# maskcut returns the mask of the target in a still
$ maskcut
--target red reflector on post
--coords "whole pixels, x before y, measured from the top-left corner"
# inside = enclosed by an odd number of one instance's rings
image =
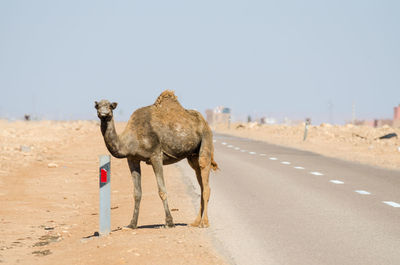
[[[100,180],[101,183],[107,183],[107,171],[105,169],[101,169]]]

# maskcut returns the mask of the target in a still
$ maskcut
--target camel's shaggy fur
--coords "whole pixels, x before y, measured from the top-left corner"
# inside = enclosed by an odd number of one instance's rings
[[[184,109],[179,102],[173,91],[165,90],[157,99],[154,104],[137,110],[132,114],[124,131],[118,136],[115,130],[113,115],[113,110],[117,107],[117,103],[111,103],[106,100],[94,103],[101,122],[101,130],[107,148],[114,157],[121,158],[127,158],[135,188],[135,207],[132,220],[129,227],[136,229],[141,198],[141,183],[140,162],[143,161],[152,165],[157,180],[160,197],[163,201],[166,217],[166,226],[174,226],[172,217],[168,206],[166,190],[163,175],[162,165],[175,163],[186,158],[191,166],[195,171],[201,190],[201,200],[199,213],[192,226],[209,227],[207,211],[210,193],[209,182],[209,173],[211,169],[217,170],[218,166],[214,159],[214,150],[211,130],[207,123],[198,111]]]

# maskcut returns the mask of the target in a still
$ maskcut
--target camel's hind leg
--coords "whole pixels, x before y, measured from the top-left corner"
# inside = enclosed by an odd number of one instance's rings
[[[201,200],[199,213],[196,219],[191,225],[201,227],[209,227],[208,214],[208,203],[210,195],[209,179],[209,175],[211,168],[211,152],[205,148],[201,148],[199,157],[193,157],[188,160],[191,167],[195,170],[197,179],[199,183],[201,190]]]
[[[198,162],[198,158],[197,156],[195,157],[188,158],[188,162],[191,167],[195,170],[196,176],[201,189],[201,194],[203,194],[203,188],[201,174],[201,170]],[[204,205],[202,197],[200,200],[200,207],[199,212],[195,220],[191,225],[194,226],[199,226],[204,209]]]
[[[163,203],[164,208],[166,217],[166,227],[174,227],[173,219],[169,209],[167,198],[167,193],[164,180],[163,173],[163,165],[162,158],[158,157],[156,158],[151,159],[151,163],[155,174],[158,186],[159,195]]]
[[[141,176],[140,161],[135,161],[129,158],[128,157],[128,162],[130,170],[131,170],[131,174],[134,185],[134,198],[135,202],[133,216],[131,221],[128,227],[135,229],[137,226],[139,211],[142,193],[141,184]]]

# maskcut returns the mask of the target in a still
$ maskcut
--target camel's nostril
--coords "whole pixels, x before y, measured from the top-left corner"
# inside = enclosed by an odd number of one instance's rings
[[[109,118],[107,117],[111,116],[106,113],[100,113],[99,111],[98,116],[101,120],[102,119]]]

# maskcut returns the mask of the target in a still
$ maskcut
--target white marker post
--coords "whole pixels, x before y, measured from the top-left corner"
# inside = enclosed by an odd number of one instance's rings
[[[111,211],[110,194],[110,185],[111,187],[110,180],[111,175],[110,168],[110,155],[101,155],[99,158],[100,162],[99,173],[99,207],[100,212],[99,215],[99,235],[108,235],[111,229],[110,218]]]
[[[307,137],[308,128],[311,123],[311,119],[310,118],[306,118],[305,123],[305,129],[304,134],[303,141],[305,141]]]

